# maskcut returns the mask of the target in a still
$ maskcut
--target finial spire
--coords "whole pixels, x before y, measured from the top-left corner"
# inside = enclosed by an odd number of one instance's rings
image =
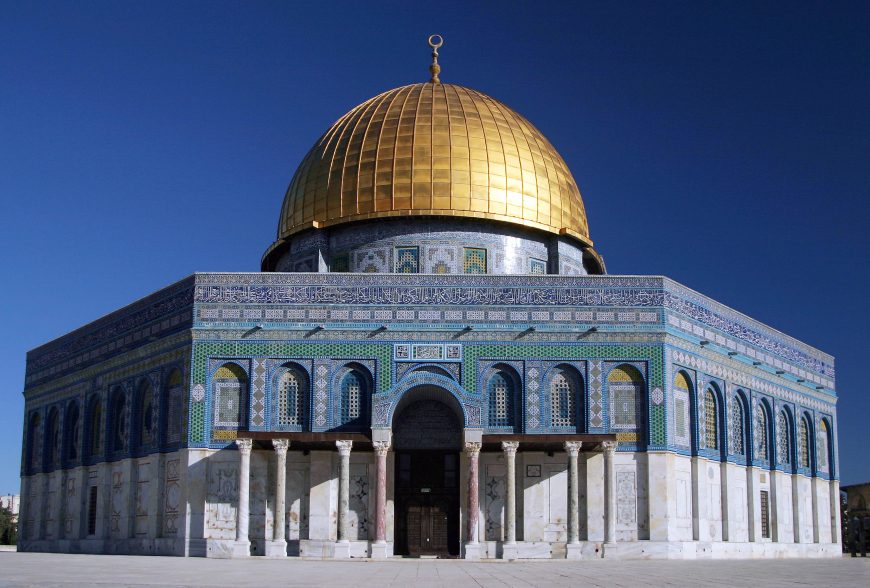
[[[443,39],[441,35],[433,34],[428,39],[428,44],[432,50],[432,62],[429,68],[431,76],[430,83],[440,84],[439,74],[441,70],[437,60],[438,58],[438,49],[443,45]]]

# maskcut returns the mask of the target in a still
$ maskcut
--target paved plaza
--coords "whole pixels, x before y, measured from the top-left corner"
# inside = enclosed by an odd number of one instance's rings
[[[507,586],[606,586],[610,587],[665,586],[752,586],[757,588],[775,586],[870,586],[870,559],[792,560],[622,561],[550,561],[472,563],[459,560],[417,560],[328,562],[287,559],[214,560],[195,558],[46,554],[2,552],[0,556],[0,586],[70,587],[75,586],[206,586],[210,587],[283,586],[448,586],[455,588],[462,586],[502,587]]]

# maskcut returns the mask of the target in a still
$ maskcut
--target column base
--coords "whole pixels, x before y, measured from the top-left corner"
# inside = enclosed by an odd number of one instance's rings
[[[519,548],[517,544],[515,543],[508,544],[506,543],[502,545],[502,554],[501,559],[508,560],[514,560],[518,559],[519,553]]]
[[[371,558],[380,560],[382,559],[386,559],[390,556],[389,551],[389,544],[386,542],[380,543],[376,542],[371,544]]]
[[[275,540],[266,542],[265,547],[265,555],[269,558],[280,558],[287,557],[287,543],[285,540],[273,541]]]
[[[615,556],[618,552],[618,544],[614,542],[612,543],[605,543],[602,545],[603,551],[603,557],[608,557],[608,555]]]
[[[481,547],[479,543],[466,543],[465,548],[464,559],[476,561],[480,560]]]
[[[332,559],[350,559],[350,544],[347,540],[343,542],[337,542],[333,544],[332,555]]]
[[[231,558],[243,558],[250,557],[250,549],[251,543],[247,540],[238,540],[233,543],[232,550]]]
[[[566,559],[573,560],[582,559],[582,544],[578,542],[579,543],[568,543],[566,546]]]

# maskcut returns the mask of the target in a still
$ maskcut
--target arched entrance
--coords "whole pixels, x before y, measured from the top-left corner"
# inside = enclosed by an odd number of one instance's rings
[[[460,549],[459,510],[459,469],[463,422],[461,407],[449,393],[435,386],[421,386],[405,393],[396,408],[393,421],[393,444],[395,452],[395,554],[417,556],[427,555],[445,557],[458,556]]]

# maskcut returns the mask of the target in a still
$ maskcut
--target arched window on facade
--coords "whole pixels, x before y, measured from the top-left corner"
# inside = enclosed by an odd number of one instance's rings
[[[674,435],[674,441],[676,445],[686,448],[691,448],[690,409],[691,382],[684,372],[680,371],[674,376],[673,391]]]
[[[824,418],[819,423],[817,439],[817,470],[824,473],[829,473],[829,434],[827,422]]]
[[[778,462],[782,464],[791,464],[791,459],[790,453],[791,445],[791,436],[789,430],[788,418],[784,409],[778,413],[776,425],[777,455]]]
[[[88,425],[89,427],[87,448],[89,457],[95,457],[103,454],[103,424],[102,405],[99,396],[95,396],[91,398],[89,405],[89,414]]]
[[[30,418],[28,427],[26,465],[26,469],[31,473],[37,471],[40,465],[41,443],[41,415],[35,411]]]
[[[340,420],[342,425],[362,424],[366,403],[366,380],[362,374],[356,370],[350,370],[342,377],[340,385]]]
[[[277,390],[277,421],[280,426],[301,426],[305,424],[305,416],[304,411],[305,399],[308,394],[307,376],[301,369],[290,367],[281,373]]]
[[[745,450],[744,439],[745,435],[744,424],[744,415],[742,401],[738,396],[733,396],[729,405],[728,412],[728,432],[729,452],[733,455],[745,455]]]
[[[109,446],[112,453],[123,452],[129,450],[129,408],[127,396],[123,389],[117,387],[112,394],[109,414],[110,418],[110,441]]]
[[[153,388],[150,381],[146,379],[140,385],[137,397],[136,417],[137,433],[137,444],[139,448],[147,448],[153,445],[157,431],[157,419],[154,411],[155,407],[155,401],[153,392]]]
[[[610,397],[610,423],[611,429],[626,431],[638,430],[641,419],[641,402],[644,390],[644,384],[643,377],[637,369],[628,365],[622,365],[612,369],[608,377],[608,389]]]
[[[214,399],[214,425],[218,427],[233,428],[243,427],[247,421],[247,375],[241,367],[234,363],[227,363],[218,368],[213,377]]]
[[[80,455],[81,439],[81,434],[82,424],[78,401],[74,401],[69,404],[66,414],[66,422],[64,428],[66,439],[64,444],[66,453],[65,459],[72,462],[78,460]]]
[[[754,431],[754,449],[755,453],[754,458],[758,460],[765,461],[769,460],[768,441],[768,420],[766,415],[766,411],[763,405],[759,403],[755,408]]]
[[[799,436],[798,442],[799,460],[799,466],[803,468],[810,468],[810,443],[809,426],[806,417],[804,416],[800,418],[798,434]]]
[[[554,427],[576,427],[576,419],[575,400],[577,392],[577,387],[571,374],[562,369],[556,368],[550,382],[551,425]]]
[[[59,410],[55,407],[51,407],[47,420],[46,435],[46,452],[45,456],[46,464],[50,467],[59,465],[60,461],[61,442],[60,417]]]
[[[509,374],[502,371],[498,371],[489,378],[487,388],[489,404],[489,427],[514,427],[514,392],[513,380]]]
[[[181,440],[181,424],[183,419],[184,409],[183,399],[184,400],[182,375],[180,370],[176,368],[171,370],[167,379],[164,390],[164,400],[162,403],[162,408],[164,415],[164,443],[171,445],[178,444]]]
[[[719,434],[717,412],[717,402],[715,393],[712,389],[708,388],[703,395],[704,423],[704,447],[708,449],[719,449],[718,440]]]

